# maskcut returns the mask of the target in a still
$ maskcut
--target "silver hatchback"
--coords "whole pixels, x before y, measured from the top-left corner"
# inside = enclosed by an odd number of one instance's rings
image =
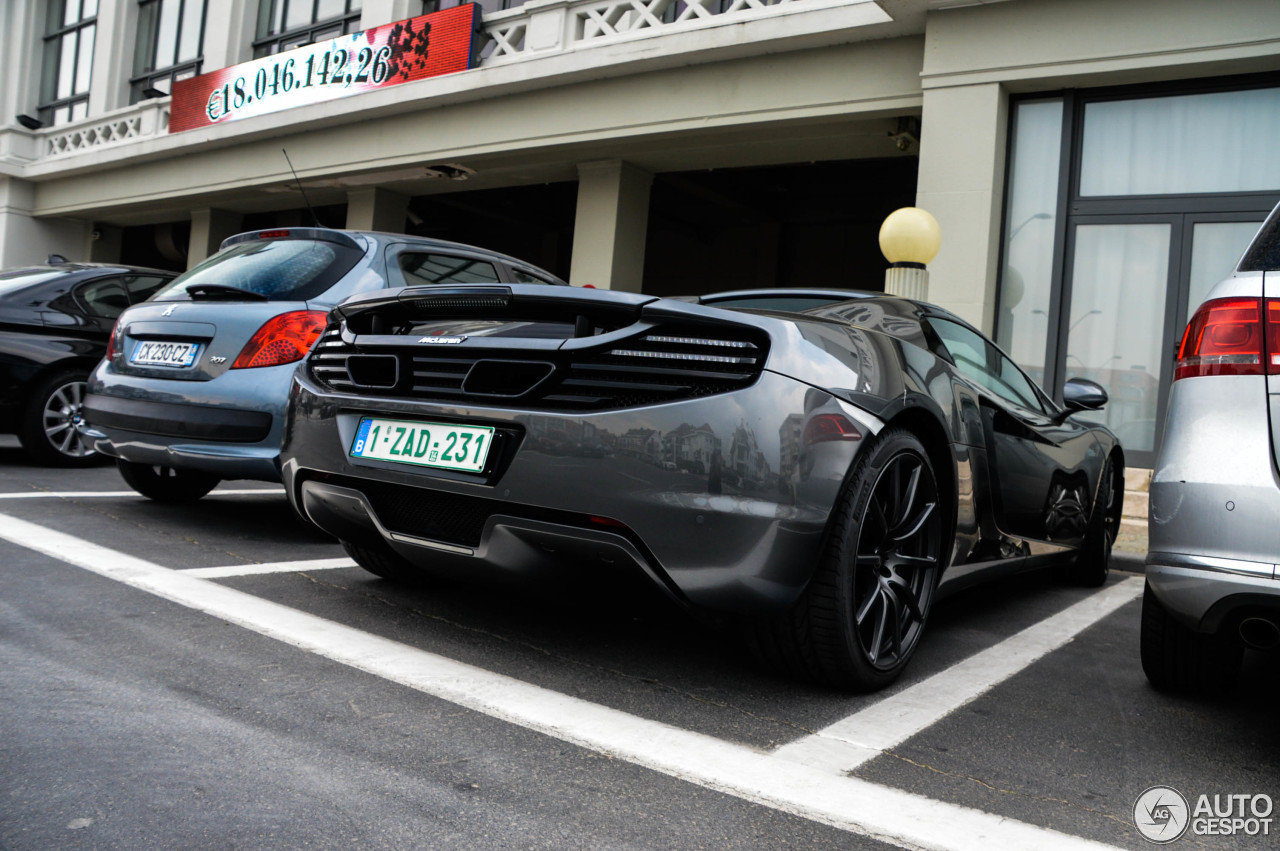
[[[1276,207],[1265,222],[1232,275],[1215,286],[1187,326],[1177,356],[1164,439],[1151,483],[1149,517],[1150,537],[1141,633],[1143,671],[1156,687],[1218,689],[1234,682],[1245,646],[1266,651],[1280,647],[1280,481],[1276,460],[1280,452],[1280,207]]]
[[[146,302],[129,308],[118,317],[105,357],[90,377],[84,411],[97,451],[114,458],[125,481],[138,492],[156,501],[179,502],[199,499],[223,479],[280,480],[279,461],[284,415],[292,372],[323,331],[329,309],[348,296],[377,289],[414,285],[508,283],[567,285],[549,273],[517,259],[480,248],[414,236],[317,228],[286,228],[245,233],[227,239],[218,253],[179,277]]]

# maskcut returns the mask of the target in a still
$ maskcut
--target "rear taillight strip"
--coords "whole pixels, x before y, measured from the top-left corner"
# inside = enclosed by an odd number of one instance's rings
[[[1242,298],[1219,298],[1203,303],[1188,324],[1179,347],[1173,379],[1207,376],[1280,374],[1280,299]],[[1263,321],[1264,311],[1268,319]]]

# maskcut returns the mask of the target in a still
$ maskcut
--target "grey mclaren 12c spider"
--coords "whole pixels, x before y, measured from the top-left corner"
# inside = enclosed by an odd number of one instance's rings
[[[953,314],[926,303],[872,293],[825,290],[742,291],[682,300],[593,289],[512,285],[382,291],[354,297],[335,308],[319,341],[293,378],[282,456],[285,488],[298,511],[338,538],[360,566],[390,581],[432,575],[494,582],[504,577],[550,577],[565,569],[640,572],[684,607],[735,616],[760,660],[792,674],[847,690],[871,690],[890,683],[908,665],[937,597],[983,578],[1044,566],[1083,586],[1103,583],[1120,517],[1124,461],[1114,434],[1075,415],[1106,404],[1104,389],[1086,380],[1068,380],[1060,407],[989,340]]]

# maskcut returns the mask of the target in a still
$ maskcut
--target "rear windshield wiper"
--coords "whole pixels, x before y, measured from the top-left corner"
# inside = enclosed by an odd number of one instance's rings
[[[233,286],[217,284],[192,284],[184,289],[193,299],[203,298],[212,299],[241,299],[259,301],[268,301],[268,296],[254,291]]]

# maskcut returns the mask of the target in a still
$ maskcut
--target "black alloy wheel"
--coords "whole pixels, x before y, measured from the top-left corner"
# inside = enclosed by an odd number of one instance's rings
[[[87,376],[81,372],[63,371],[44,379],[36,388],[26,406],[19,436],[21,443],[28,453],[41,463],[52,466],[81,467],[95,463],[101,459],[86,431],[87,427],[82,414],[83,401],[87,392]]]
[[[945,506],[925,447],[908,430],[886,429],[862,453],[833,511],[824,552],[813,579],[796,605],[785,616],[748,625],[748,643],[759,658],[771,666],[839,688],[854,691],[871,691],[888,685],[905,669],[923,633],[945,558]]]
[[[1055,577],[1062,581],[1085,587],[1098,587],[1104,584],[1109,574],[1109,564],[1113,545],[1118,529],[1118,515],[1121,510],[1120,502],[1123,498],[1123,470],[1119,472],[1119,487],[1117,487],[1117,464],[1109,457],[1101,471],[1098,487],[1082,543],[1072,562],[1055,569]]]
[[[893,456],[881,470],[859,524],[855,554],[854,589],[854,619],[859,646],[867,661],[876,671],[889,672],[905,664],[919,640],[932,599],[938,571],[941,539],[937,488],[926,456],[904,451]]]

